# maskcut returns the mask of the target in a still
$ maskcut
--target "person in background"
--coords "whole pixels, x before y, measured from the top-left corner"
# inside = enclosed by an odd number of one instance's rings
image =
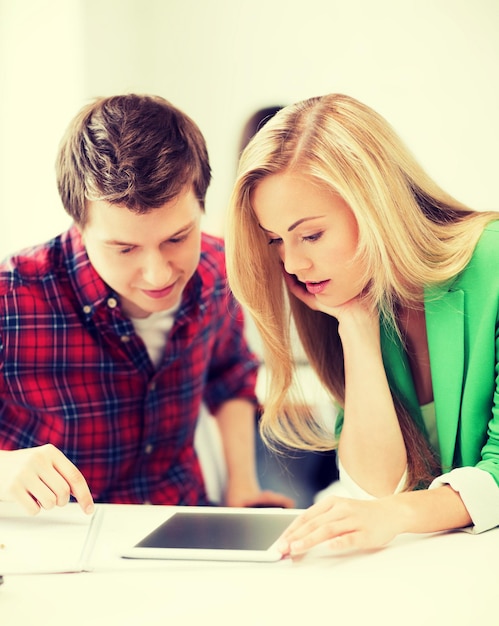
[[[62,140],[56,162],[58,188],[64,208],[74,221],[69,230],[50,241],[14,255],[0,266],[0,499],[17,501],[30,513],[66,504],[72,495],[86,513],[92,513],[94,502],[210,505],[193,441],[202,403],[218,419],[227,467],[226,504],[231,506],[272,505],[290,506],[290,499],[275,493],[261,491],[257,479],[254,448],[255,382],[258,363],[244,339],[242,313],[226,286],[224,250],[221,240],[201,232],[201,220],[211,173],[205,141],[195,122],[160,96],[127,94],[97,99],[78,112]]]
[[[283,555],[299,554],[324,541],[334,550],[379,548],[403,532],[429,532],[464,528],[477,533],[499,525],[499,266],[499,212],[476,212],[447,195],[420,167],[386,120],[366,105],[346,95],[332,94],[301,101],[278,112],[252,139],[242,155],[230,205],[226,240],[228,281],[236,298],[251,314],[263,340],[271,390],[262,419],[262,432],[269,444],[323,451],[337,446],[342,493],[323,495],[292,524],[280,540]],[[290,311],[308,358],[339,408],[335,430],[296,410],[293,363],[289,337]]]

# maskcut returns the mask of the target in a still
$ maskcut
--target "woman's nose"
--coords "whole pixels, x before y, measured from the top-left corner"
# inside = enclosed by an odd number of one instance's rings
[[[311,262],[307,255],[306,255],[301,251],[295,248],[289,247],[284,249],[282,256],[282,260],[286,271],[289,274],[299,274],[302,270],[310,268]]]

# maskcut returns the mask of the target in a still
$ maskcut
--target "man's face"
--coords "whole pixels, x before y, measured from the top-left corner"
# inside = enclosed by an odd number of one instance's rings
[[[113,205],[106,201],[88,201],[88,220],[82,231],[83,240],[91,263],[104,282],[120,296],[122,308],[125,314],[131,317],[146,317],[152,313],[170,309],[179,304],[184,288],[196,270],[200,256],[201,237],[200,224],[202,213],[201,205],[190,187],[176,198],[160,207],[142,215],[134,213],[123,206]]]

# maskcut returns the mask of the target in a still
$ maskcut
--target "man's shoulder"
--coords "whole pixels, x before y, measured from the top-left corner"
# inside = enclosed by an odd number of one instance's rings
[[[201,246],[202,252],[205,252],[207,254],[212,254],[216,256],[220,255],[224,256],[225,252],[225,247],[223,238],[210,234],[203,232],[201,236]]]
[[[201,244],[200,268],[201,272],[207,272],[214,276],[221,276],[225,279],[225,249],[223,239],[219,237],[206,233],[202,233]]]
[[[58,238],[48,242],[20,250],[7,258],[0,264],[0,295],[6,295],[16,289],[25,286],[33,289],[36,285],[51,279],[55,273],[60,271],[62,267],[62,261],[60,248]]]

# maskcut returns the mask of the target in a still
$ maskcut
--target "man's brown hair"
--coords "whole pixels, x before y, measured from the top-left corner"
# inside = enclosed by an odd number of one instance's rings
[[[211,171],[205,139],[193,120],[166,100],[158,96],[127,94],[98,99],[82,108],[70,124],[61,142],[56,161],[57,186],[64,208],[77,224],[84,226],[87,219],[86,200],[101,200],[125,206],[131,211],[144,213],[161,206],[178,196],[187,185],[191,185],[203,208],[207,189],[211,179]]]

